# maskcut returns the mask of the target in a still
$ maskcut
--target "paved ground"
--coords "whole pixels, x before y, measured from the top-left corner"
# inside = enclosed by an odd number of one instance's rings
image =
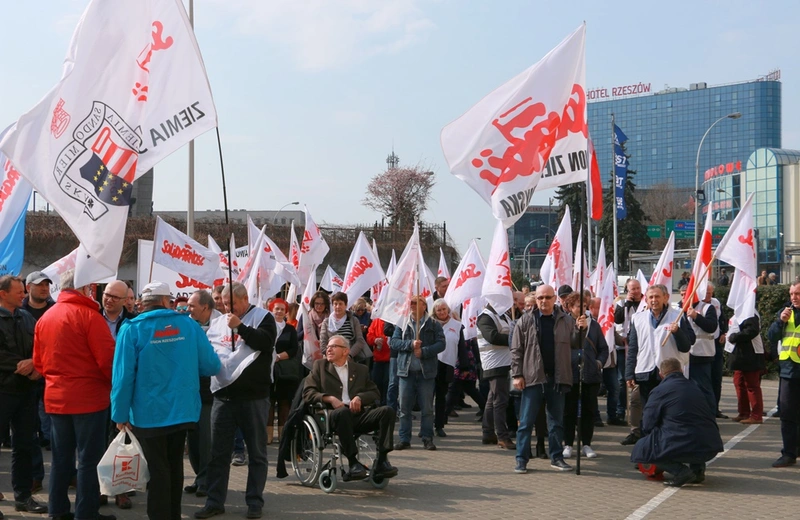
[[[598,428],[593,446],[600,456],[592,460],[582,459],[582,475],[555,472],[544,459],[531,461],[529,474],[517,475],[512,472],[514,460],[513,453],[480,444],[480,430],[472,414],[465,410],[458,419],[451,419],[446,439],[437,439],[438,452],[423,451],[417,442],[410,450],[394,453],[390,459],[401,471],[385,490],[375,490],[366,482],[340,483],[336,493],[327,495],[318,488],[303,488],[293,477],[280,481],[274,478],[275,449],[270,447],[270,475],[267,483],[265,517],[295,519],[325,517],[353,520],[364,518],[536,518],[612,519],[633,518],[673,519],[677,518],[800,519],[800,466],[779,470],[769,467],[780,453],[780,432],[778,420],[768,419],[763,425],[746,427],[727,420],[720,420],[720,430],[729,450],[709,466],[706,483],[675,490],[645,480],[628,461],[630,448],[618,444],[628,431],[621,427]],[[244,518],[244,491],[246,468],[232,468],[225,518]],[[122,512],[113,505],[101,508],[101,513],[115,513],[119,519],[145,518],[145,496],[133,497],[134,509]],[[10,498],[10,453],[5,449],[0,456],[0,489]],[[723,387],[723,412],[736,416],[734,391],[729,379]],[[201,499],[184,494],[183,518],[190,518],[202,505]],[[763,385],[766,408],[772,409],[776,400],[777,384],[766,380]],[[0,510],[9,518],[22,518],[7,501],[0,503]],[[40,493],[36,498],[45,501],[48,495]],[[192,475],[187,461],[186,473]]]

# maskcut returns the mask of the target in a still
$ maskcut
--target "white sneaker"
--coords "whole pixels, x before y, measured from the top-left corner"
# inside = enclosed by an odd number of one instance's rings
[[[573,448],[570,446],[565,446],[562,451],[562,454],[563,458],[567,459],[572,457],[573,453]]]
[[[597,454],[591,447],[591,446],[586,445],[588,446],[584,446],[582,450],[585,457],[590,458],[596,458]]]

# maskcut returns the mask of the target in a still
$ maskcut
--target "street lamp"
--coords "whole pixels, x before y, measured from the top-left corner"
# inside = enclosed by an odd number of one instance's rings
[[[275,213],[272,219],[271,218],[273,226],[275,226],[277,217],[280,212],[287,207],[293,205],[299,205],[299,201],[294,201],[296,202],[291,202],[286,204],[283,206],[277,211]]]
[[[741,207],[738,200],[731,193],[726,190],[722,188],[718,188],[716,191],[719,193],[723,193],[728,195],[731,199],[735,206],[735,209],[737,209],[741,212]]]
[[[530,262],[528,258],[530,246],[531,244],[540,239],[534,239],[529,242],[525,247],[523,257],[526,263],[528,271],[527,274],[530,279],[531,272],[530,274]]]
[[[695,203],[694,220],[695,224],[694,247],[698,248],[698,222],[699,200],[699,163],[700,153],[704,140],[715,125],[725,119],[737,119],[742,117],[741,112],[735,112],[722,117],[718,119],[713,123],[710,126],[706,131],[701,139],[697,152],[695,168],[696,168],[695,189]]]

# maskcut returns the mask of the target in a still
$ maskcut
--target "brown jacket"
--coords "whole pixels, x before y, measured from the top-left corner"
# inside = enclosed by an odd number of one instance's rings
[[[511,353],[511,377],[524,377],[525,387],[543,384],[547,381],[545,373],[539,344],[538,323],[538,311],[525,312],[517,322],[512,336]],[[554,376],[556,384],[569,386],[573,385],[573,375],[570,350],[580,348],[580,338],[575,321],[571,316],[556,306],[553,313],[555,320],[554,336],[555,340],[555,372]]]
[[[304,401],[309,404],[322,403],[322,398],[327,395],[335,396],[338,400],[342,398],[343,387],[335,368],[333,364],[326,359],[322,359],[314,362],[311,372],[305,379],[303,394]],[[363,406],[367,407],[380,400],[380,393],[377,386],[369,377],[369,368],[350,359],[347,364],[349,377],[348,393],[351,400],[356,396],[360,397]]]

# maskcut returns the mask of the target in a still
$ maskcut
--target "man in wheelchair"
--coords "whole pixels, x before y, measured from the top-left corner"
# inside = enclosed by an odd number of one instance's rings
[[[329,415],[331,429],[337,433],[341,444],[343,454],[348,458],[349,469],[348,480],[358,480],[368,478],[368,469],[357,460],[358,452],[356,441],[358,435],[372,432],[377,429],[379,433],[376,448],[378,454],[372,469],[372,478],[390,478],[397,475],[398,470],[389,463],[387,455],[393,448],[393,435],[396,418],[395,412],[390,406],[370,407],[375,403],[379,402],[380,394],[376,384],[369,377],[369,369],[349,358],[349,342],[344,336],[334,335],[329,339],[324,359],[316,361],[304,384],[303,397],[306,404],[312,405],[321,403],[332,409]]]

